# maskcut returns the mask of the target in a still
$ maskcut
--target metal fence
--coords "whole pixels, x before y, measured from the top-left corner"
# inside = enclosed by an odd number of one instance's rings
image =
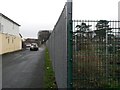
[[[119,24],[120,26],[120,21],[114,21],[100,20],[96,21],[84,20],[73,20],[73,87],[76,88],[120,88],[120,29]]]
[[[98,20],[92,21],[94,20],[72,20],[72,2],[67,2],[57,22],[49,39],[46,44],[49,50],[50,55],[55,73],[56,83],[57,81],[58,88],[120,88],[120,21],[116,21]],[[67,1],[71,1],[73,0],[69,0]]]
[[[68,72],[71,73],[68,69],[69,64],[68,66],[68,64],[69,60],[68,62],[69,58],[73,55],[67,55],[70,53],[68,53],[70,49],[67,48],[70,48],[70,41],[69,43],[70,39],[71,38],[67,38],[71,36],[72,39],[72,34],[70,34],[68,33],[70,29],[72,30],[72,28],[69,27],[71,27],[70,23],[71,19],[72,21],[71,16],[72,18],[71,13],[72,15],[71,11],[71,7],[72,3],[71,2],[67,2],[65,5],[63,10],[55,26],[54,27],[54,28],[51,35],[50,36],[46,44],[49,50],[50,56],[52,61],[54,72],[55,70],[55,76],[58,88],[65,88],[69,87],[68,84],[69,83],[68,80],[69,82]]]

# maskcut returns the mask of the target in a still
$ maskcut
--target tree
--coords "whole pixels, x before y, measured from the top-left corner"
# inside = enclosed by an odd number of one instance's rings
[[[104,42],[102,41],[107,37],[105,36],[109,33],[112,33],[111,28],[110,29],[108,23],[109,25],[109,21],[105,20],[101,20],[97,22],[96,26],[96,30],[94,31],[96,35],[96,37],[98,37],[100,42]]]
[[[84,49],[88,49],[89,45],[88,47],[88,43],[90,43],[90,41],[89,41],[91,34],[90,36],[91,32],[90,29],[91,25],[86,25],[86,23],[81,23],[81,25],[78,25],[76,26],[77,30],[78,31],[74,32],[76,36],[76,40],[78,44],[77,46],[78,48],[77,49],[79,50]]]
[[[86,25],[86,23],[81,23],[81,25],[77,25],[76,28],[78,28],[77,33],[80,33],[81,36],[84,37],[88,38],[90,35],[90,27],[93,25]]]

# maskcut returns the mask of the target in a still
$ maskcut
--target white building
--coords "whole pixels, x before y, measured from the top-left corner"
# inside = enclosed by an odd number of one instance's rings
[[[2,54],[15,51],[18,50],[20,50],[22,47],[22,42],[21,38],[19,34],[19,27],[21,26],[6,16],[0,13],[0,54]]]

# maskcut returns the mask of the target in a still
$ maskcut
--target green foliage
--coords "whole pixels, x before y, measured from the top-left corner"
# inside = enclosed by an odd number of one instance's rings
[[[89,40],[87,40],[87,42],[82,45],[81,44],[81,48],[80,50],[75,52],[73,56],[74,60],[77,60],[73,63],[75,64],[74,74],[76,78],[77,80],[78,78],[78,81],[74,83],[74,87],[78,87],[82,88],[80,87],[95,88],[120,88],[120,82],[118,80],[120,79],[119,74],[120,76],[120,69],[119,65],[116,64],[118,63],[120,59],[119,55],[120,57],[119,53],[108,53],[107,58],[108,62],[107,60],[107,75],[106,72],[106,57],[105,46],[104,44],[100,45],[101,44],[97,45],[98,44]],[[79,43],[78,45],[80,45]]]
[[[51,62],[49,54],[48,49],[46,49],[45,56],[45,64],[44,68],[45,72],[44,79],[44,88],[57,88],[57,85],[56,84],[54,72],[52,66],[52,62]]]
[[[75,79],[74,80],[74,87],[83,88],[120,88],[120,51],[118,45],[119,45],[118,42],[120,40],[117,40],[115,35],[113,31],[114,28],[112,28],[111,22],[106,20],[98,20],[95,25],[92,24],[92,26],[97,30],[91,30],[93,29],[88,21],[88,23],[83,22],[79,25],[76,25],[77,31],[74,32],[73,45],[74,54],[73,57],[73,75]]]

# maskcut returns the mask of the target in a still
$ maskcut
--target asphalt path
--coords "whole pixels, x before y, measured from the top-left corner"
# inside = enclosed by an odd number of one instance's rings
[[[6,54],[2,56],[2,88],[43,88],[43,83],[44,67],[44,56],[45,52],[44,54],[45,49],[46,48],[42,47],[37,51],[30,51],[29,49],[25,50],[12,53]]]

